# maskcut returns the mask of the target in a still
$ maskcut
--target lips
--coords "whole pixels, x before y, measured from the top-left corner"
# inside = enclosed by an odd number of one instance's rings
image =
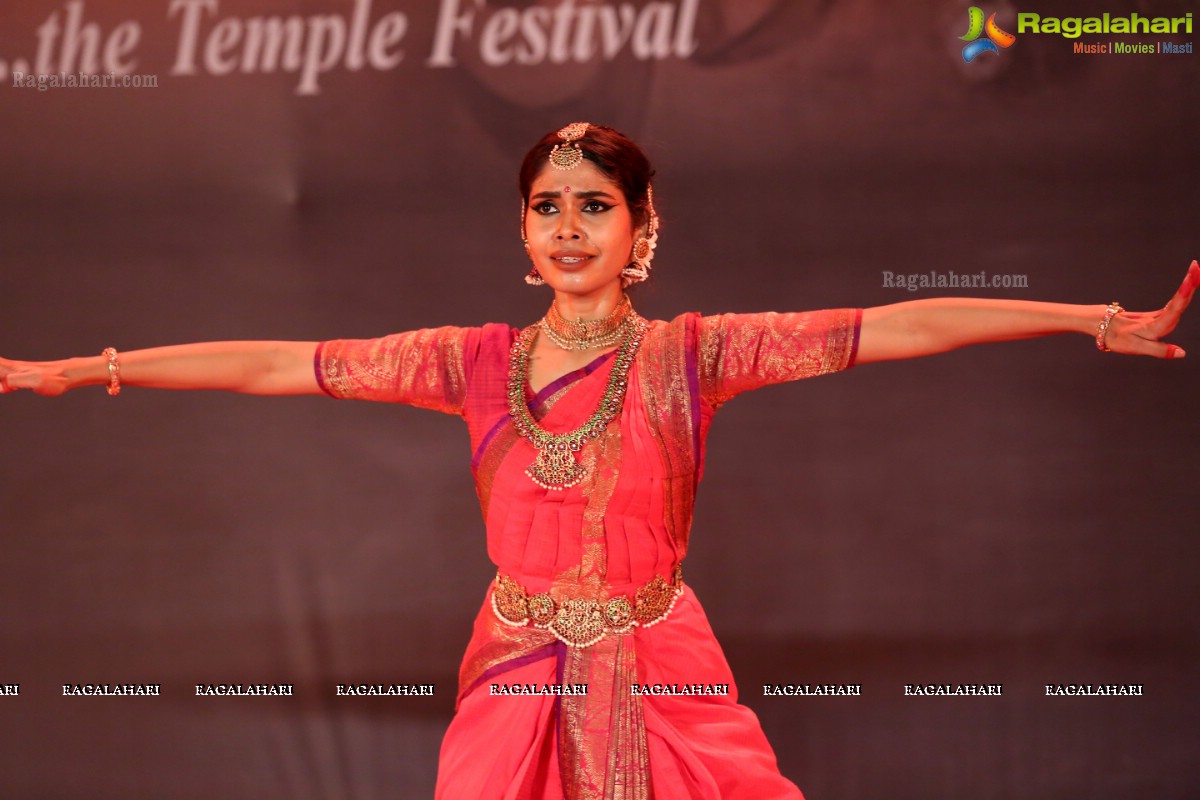
[[[578,251],[556,251],[551,254],[551,259],[564,266],[575,266],[586,262],[594,257],[592,254]]]

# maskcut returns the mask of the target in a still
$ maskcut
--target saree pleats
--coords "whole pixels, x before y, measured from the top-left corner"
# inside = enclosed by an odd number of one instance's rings
[[[608,638],[588,649],[564,648],[563,684],[588,686],[587,696],[560,697],[559,737],[560,763],[564,779],[564,795],[570,800],[646,800],[651,797],[646,735],[641,698],[633,696],[630,687],[637,683],[633,636],[622,635]]]
[[[799,789],[779,773],[775,757],[754,713],[738,703],[732,675],[699,603],[687,588],[666,623],[607,639],[589,648],[568,648],[538,629],[526,629],[544,637],[542,643],[509,640],[514,653],[524,653],[504,661],[460,699],[458,711],[443,743],[437,798],[561,798],[565,800],[677,800],[803,800]],[[586,697],[491,696],[490,683],[510,685],[588,685]],[[728,687],[728,695],[634,695],[632,687],[696,682]],[[477,626],[495,617],[487,603],[477,619]]]

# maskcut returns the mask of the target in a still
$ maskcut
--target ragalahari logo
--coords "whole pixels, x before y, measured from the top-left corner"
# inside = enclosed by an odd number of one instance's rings
[[[1009,48],[1015,41],[1016,37],[998,27],[995,22],[995,14],[990,15],[984,22],[984,13],[979,7],[970,7],[968,12],[969,16],[969,28],[967,33],[959,38],[969,43],[963,48],[962,54],[965,62],[969,63],[985,51],[999,54],[1001,48]],[[979,39],[982,33],[986,33],[987,39]]]

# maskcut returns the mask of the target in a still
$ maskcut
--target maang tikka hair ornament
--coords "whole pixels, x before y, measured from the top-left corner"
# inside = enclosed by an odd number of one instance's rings
[[[631,254],[632,260],[621,272],[623,288],[644,281],[648,278],[658,239],[659,220],[654,207],[652,186],[647,185],[647,236],[641,236],[636,240]]]
[[[556,169],[563,171],[568,171],[580,165],[584,158],[582,150],[578,142],[588,131],[590,124],[586,122],[576,122],[564,127],[557,132],[558,137],[562,140],[562,144],[555,145],[549,156],[549,163]]]

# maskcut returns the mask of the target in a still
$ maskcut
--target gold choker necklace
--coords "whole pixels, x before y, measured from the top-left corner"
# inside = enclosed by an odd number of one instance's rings
[[[556,304],[552,304],[548,312],[537,325],[552,343],[563,350],[586,350],[596,348],[613,346],[621,340],[624,324],[634,312],[628,295],[624,295],[622,300],[612,312],[602,319],[590,321],[578,320],[572,322],[563,317],[557,308]]]
[[[562,490],[577,485],[586,475],[586,468],[578,462],[576,455],[590,439],[598,438],[620,412],[628,383],[628,374],[648,325],[645,320],[630,310],[625,316],[618,331],[620,342],[604,393],[596,410],[586,422],[574,430],[560,434],[552,434],[539,424],[530,413],[525,396],[530,349],[541,324],[530,325],[516,338],[510,351],[507,391],[509,411],[517,432],[538,450],[536,459],[526,470],[526,474],[538,485],[550,490]]]

